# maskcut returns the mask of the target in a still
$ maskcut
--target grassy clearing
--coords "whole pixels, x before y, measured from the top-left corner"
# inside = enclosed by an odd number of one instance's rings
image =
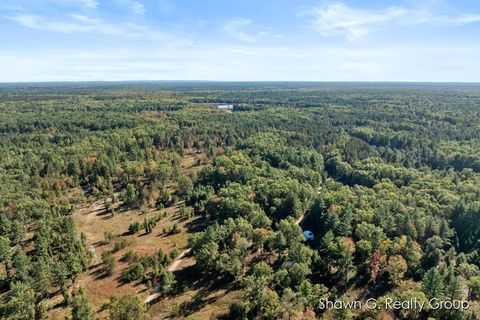
[[[127,294],[137,294],[146,297],[152,291],[145,284],[135,281],[128,283],[124,283],[121,278],[122,272],[128,267],[128,263],[122,258],[126,252],[131,251],[140,256],[150,256],[156,254],[160,248],[168,253],[175,249],[181,252],[188,247],[188,239],[191,233],[202,228],[202,217],[182,218],[179,210],[184,202],[179,202],[172,206],[161,210],[150,210],[143,213],[137,210],[120,210],[112,216],[107,211],[104,205],[104,199],[97,199],[93,203],[79,206],[73,215],[79,233],[84,233],[86,244],[93,253],[92,263],[88,271],[80,276],[74,285],[75,287],[83,286],[100,318],[104,319],[108,316],[107,305],[111,296],[121,296]],[[63,299],[59,293],[48,302],[55,307],[49,311],[47,318],[52,320],[63,319],[69,315],[69,309],[62,303]],[[135,234],[129,234],[129,225],[136,221],[142,223],[146,219],[151,218],[161,213],[165,215],[153,229],[151,233],[146,233],[144,229]],[[203,156],[189,153],[185,156],[181,164],[181,168],[184,173],[200,170],[203,165],[196,160]],[[105,266],[102,262],[102,253],[112,250],[117,246],[121,250],[113,250],[113,255],[115,266],[113,273],[107,276],[104,271]],[[183,260],[176,269],[180,271],[194,264],[193,258],[189,257]],[[164,233],[164,229],[169,231],[175,223],[180,227],[181,232],[177,234]],[[121,209],[120,201],[116,206]]]

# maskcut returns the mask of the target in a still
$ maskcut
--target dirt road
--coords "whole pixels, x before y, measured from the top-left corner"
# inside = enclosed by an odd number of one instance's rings
[[[169,271],[174,272],[178,267],[183,260],[187,257],[191,250],[191,248],[189,248],[185,250],[172,262],[168,268]],[[158,292],[160,288],[160,286],[156,286],[153,290],[149,296],[145,299],[144,303],[149,303],[155,299],[159,296]]]

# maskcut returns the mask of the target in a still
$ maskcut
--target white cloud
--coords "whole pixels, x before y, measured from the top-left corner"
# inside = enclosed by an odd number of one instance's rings
[[[480,14],[474,14],[476,15],[469,14],[465,14],[467,15],[462,15],[454,18],[452,21],[455,24],[467,24],[471,23],[480,22]]]
[[[83,0],[83,4],[88,7],[94,8],[98,6],[98,4],[99,4],[97,0]]]
[[[57,81],[106,80],[240,80],[247,81],[276,80],[293,81],[297,80],[318,81],[479,81],[480,67],[477,61],[480,53],[480,47],[473,43],[464,43],[458,46],[430,46],[426,44],[401,45],[389,47],[370,47],[365,50],[358,51],[352,46],[329,46],[297,47],[246,45],[238,46],[224,45],[204,46],[193,44],[162,45],[145,50],[145,48],[116,48],[39,50],[33,56],[30,51],[6,50],[0,52],[0,81]]]
[[[197,26],[200,28],[202,28],[208,25],[208,21],[201,19],[197,19]]]
[[[146,10],[143,4],[139,2],[135,1],[133,1],[131,6],[134,13],[138,15],[143,15],[146,11]]]
[[[251,25],[252,21],[253,20],[247,19],[236,19],[226,23],[226,24],[222,26],[222,31],[226,34],[239,40],[246,42],[255,42],[255,37],[252,35],[247,34],[247,33],[242,30],[243,28]]]
[[[98,18],[94,18],[81,14],[72,14],[56,18],[31,14],[21,14],[5,17],[8,19],[14,21],[24,27],[33,29],[59,33],[95,33],[143,39],[158,40],[166,40],[174,38],[173,35],[142,24],[137,24],[130,22],[118,22],[114,23]]]
[[[240,18],[231,20],[226,23],[221,27],[221,31],[225,34],[231,37],[241,41],[251,43],[255,43],[259,38],[264,37],[270,36],[275,37],[279,37],[282,35],[272,34],[272,29],[264,26],[254,26],[253,21],[249,19]]]
[[[113,1],[117,6],[127,10],[132,13],[136,15],[141,15],[145,14],[146,10],[146,8],[142,2],[134,0],[113,0]]]
[[[327,2],[320,6],[311,8],[301,15],[310,17],[311,27],[321,34],[326,36],[341,35],[345,37],[349,40],[354,40],[362,37],[383,27],[396,23],[403,26],[408,25],[428,24],[434,26],[452,26],[480,22],[480,14],[462,14],[452,15],[440,13],[434,9],[427,6],[418,7],[391,7],[381,10],[369,10],[354,8],[347,5],[341,2]]]
[[[123,29],[113,24],[108,23],[98,19],[93,19],[83,15],[77,14],[73,14],[63,19],[56,19],[38,15],[28,14],[19,14],[12,16],[6,18],[16,22],[21,25],[28,28],[62,33],[77,32],[96,32],[106,34],[121,34]]]
[[[375,12],[352,8],[342,3],[337,2],[314,8],[307,14],[313,16],[312,27],[317,31],[323,35],[329,36],[339,34],[346,36],[349,40],[353,40],[369,33],[374,28],[379,25],[387,23],[407,14],[408,10],[401,8],[390,8],[381,12]]]

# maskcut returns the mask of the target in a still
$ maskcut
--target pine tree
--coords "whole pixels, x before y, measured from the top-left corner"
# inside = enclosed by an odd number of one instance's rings
[[[428,298],[438,298],[442,295],[444,288],[443,278],[439,272],[436,268],[430,268],[432,269],[428,270],[423,278],[423,288]]]
[[[74,293],[71,299],[70,304],[72,308],[72,320],[96,320],[97,318],[95,313],[91,306],[90,301],[83,288],[84,287],[80,287],[78,291]]]
[[[144,320],[148,319],[146,312],[147,308],[139,296],[133,296],[127,295],[120,298],[112,297],[110,301],[109,308],[109,320]]]

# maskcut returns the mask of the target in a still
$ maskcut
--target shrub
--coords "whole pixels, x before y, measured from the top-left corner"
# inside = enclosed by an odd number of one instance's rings
[[[115,253],[127,247],[128,245],[128,241],[126,239],[122,239],[114,244],[114,246],[112,250],[113,253]]]
[[[131,250],[128,250],[122,257],[122,261],[126,261],[126,262],[130,263],[138,261],[139,258],[138,255]]]
[[[179,226],[177,225],[179,224],[174,224],[171,230],[170,229],[170,234],[177,234],[181,232],[181,230]]]
[[[107,251],[102,253],[102,262],[104,265],[104,272],[108,275],[112,275],[114,271],[116,263],[115,259],[112,254],[112,253]]]
[[[141,263],[137,262],[136,262],[132,264],[131,264],[128,269],[124,271],[122,275],[122,279],[126,282],[131,282],[131,281],[140,279],[144,274],[145,273],[145,269]]]
[[[136,221],[134,222],[133,223],[129,225],[129,229],[128,229],[130,234],[134,234],[138,232],[139,230],[140,232],[141,226],[140,222]]]
[[[180,253],[178,250],[179,249],[174,248],[176,249],[174,249],[170,252],[170,256],[172,260],[178,257]]]

